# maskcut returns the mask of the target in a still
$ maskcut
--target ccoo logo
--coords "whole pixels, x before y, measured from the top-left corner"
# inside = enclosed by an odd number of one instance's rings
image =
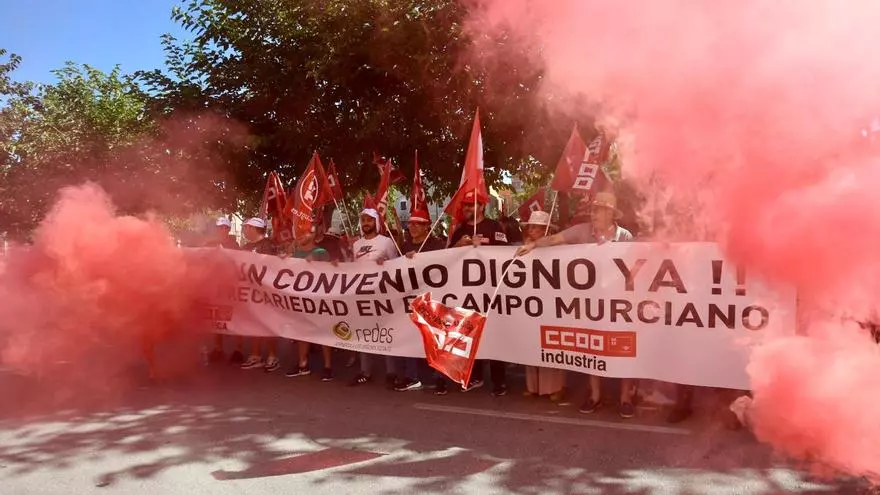
[[[333,326],[332,331],[337,337],[341,339],[346,341],[350,340],[352,336],[352,332],[348,324],[344,321],[338,323]]]
[[[313,170],[308,170],[305,179],[301,182],[300,191],[300,197],[304,206],[311,210],[317,200],[319,185],[317,176]]]

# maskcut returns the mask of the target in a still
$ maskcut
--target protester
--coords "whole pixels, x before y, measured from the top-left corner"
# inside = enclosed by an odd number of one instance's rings
[[[526,390],[524,395],[528,397],[548,396],[552,402],[560,403],[565,397],[565,371],[560,369],[526,366]],[[546,236],[551,221],[549,213],[541,211],[533,211],[528,220],[522,225],[525,229],[524,238],[526,242],[533,243]]]
[[[382,222],[379,213],[374,209],[368,208],[361,211],[360,220],[362,237],[354,241],[353,248],[355,261],[369,260],[381,265],[386,261],[398,257],[399,253],[393,239],[379,234],[379,229]],[[351,381],[351,385],[359,385],[367,383],[371,380],[372,373],[371,369],[372,357],[369,353],[361,353],[361,372]],[[392,357],[386,355],[386,379],[390,388],[396,385],[395,363]]]
[[[606,242],[628,242],[633,240],[632,233],[616,224],[623,214],[617,207],[617,203],[615,195],[609,192],[597,192],[590,204],[590,223],[575,225],[555,235],[542,238],[526,244],[517,251],[518,256],[524,255],[539,247],[545,247],[566,244],[578,244],[593,243],[602,244]],[[622,379],[620,401],[618,411],[622,418],[632,418],[635,414],[635,409],[632,402],[633,394],[633,381],[629,379]],[[599,409],[602,403],[601,390],[601,380],[599,376],[590,375],[590,395],[580,409],[581,413],[592,413]]]
[[[327,250],[317,245],[316,240],[318,234],[322,229],[318,223],[312,227],[313,232],[302,235],[295,240],[294,247],[291,254],[292,258],[303,259],[310,261],[321,261],[337,263],[339,260],[333,260]],[[297,346],[298,352],[298,364],[290,369],[286,374],[287,377],[307,376],[311,373],[308,361],[310,342],[299,341]],[[321,346],[324,368],[322,381],[333,381],[332,364],[332,348],[328,346]]]
[[[225,216],[221,216],[216,221],[213,229],[207,241],[202,244],[202,247],[211,247],[229,249],[238,249],[239,245],[236,241],[235,237],[230,234],[232,225],[229,219]],[[214,348],[209,355],[210,362],[221,362],[226,358],[223,349],[223,335],[217,334],[215,338]],[[244,361],[243,354],[243,338],[238,336],[236,349],[230,357],[230,363],[235,364],[239,364]]]
[[[509,245],[514,246],[521,246],[524,242],[524,235],[520,223],[515,218],[508,216],[504,216],[499,219],[499,222],[502,226],[507,237]]]
[[[203,247],[219,247],[227,249],[238,249],[239,246],[235,238],[231,233],[232,224],[228,218],[223,215],[216,220],[214,229],[208,239],[203,245]]]
[[[444,249],[445,246],[442,241],[433,236],[430,230],[431,223],[429,211],[413,211],[410,217],[408,225],[408,236],[401,246],[401,250],[407,258],[413,259],[417,253],[424,251],[432,251]],[[398,391],[404,391],[421,390],[423,386],[418,373],[420,363],[424,360],[416,358],[402,358],[405,365],[401,381],[394,389]]]
[[[485,199],[478,194],[475,202],[474,192],[472,191],[465,195],[462,207],[465,222],[454,229],[449,240],[450,244],[455,247],[472,246],[476,247],[485,245],[498,246],[505,246],[509,245],[507,237],[500,223],[496,221],[485,217]],[[500,397],[506,395],[507,391],[506,380],[506,363],[497,361],[490,361],[490,373],[493,385],[492,395]],[[469,391],[483,386],[484,362],[477,360],[474,365],[470,382],[463,390]]]
[[[253,253],[262,254],[273,256],[279,254],[279,247],[266,234],[267,228],[266,221],[261,218],[248,218],[244,223],[243,234],[247,242],[241,247],[241,251],[249,251]],[[241,364],[241,369],[248,370],[261,368],[269,374],[280,367],[278,360],[276,339],[271,337],[266,340],[267,358],[263,361],[260,343],[261,339],[257,337],[252,337],[251,344],[251,354],[246,361]],[[239,346],[244,347],[244,342],[241,338]]]

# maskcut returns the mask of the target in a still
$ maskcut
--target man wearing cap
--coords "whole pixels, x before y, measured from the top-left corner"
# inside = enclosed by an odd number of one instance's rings
[[[409,234],[402,244],[401,249],[407,258],[413,259],[418,252],[441,250],[445,248],[445,243],[432,235],[430,215],[427,210],[412,210],[407,229]],[[422,383],[419,377],[419,365],[422,360],[417,358],[401,358],[404,362],[404,368],[403,379],[395,387],[395,391],[410,391],[422,389]]]
[[[214,229],[210,238],[203,245],[203,247],[221,247],[227,249],[238,249],[239,247],[234,236],[230,235],[232,225],[229,219],[225,216],[221,216],[216,220]]]
[[[561,369],[526,366],[526,389],[525,396],[532,397],[549,396],[552,402],[560,403],[564,400],[565,376],[565,371]],[[532,211],[527,222],[523,223],[525,243],[533,243],[546,236],[549,230],[551,218],[549,213],[542,211]]]
[[[381,223],[380,215],[375,209],[367,208],[360,213],[360,222],[362,237],[353,242],[354,262],[369,260],[381,264],[388,260],[400,256],[393,239],[379,234],[379,230]],[[361,353],[361,373],[354,378],[350,384],[354,386],[368,383],[371,379],[371,354]],[[395,362],[391,356],[385,357],[388,386],[394,387],[396,381]]]
[[[241,250],[267,255],[278,255],[278,248],[272,240],[266,236],[267,224],[263,219],[254,217],[245,221],[243,231],[244,237],[248,242],[242,246]],[[267,344],[267,359],[263,362],[259,338],[252,338],[251,355],[241,366],[242,369],[257,369],[262,368],[268,373],[276,370],[281,366],[277,357],[277,340],[271,337],[266,340]]]
[[[602,244],[606,242],[628,242],[633,240],[632,233],[616,224],[623,215],[617,207],[616,196],[610,192],[597,192],[590,204],[590,222],[573,226],[555,235],[542,238],[526,244],[517,251],[517,255],[522,256],[539,247],[545,247],[566,244],[582,244],[593,243]],[[621,395],[618,412],[622,418],[634,418],[635,410],[632,402],[633,392],[631,379],[621,379]],[[601,405],[601,382],[600,377],[590,374],[590,396],[579,410],[583,413],[594,413]]]
[[[478,194],[474,197],[474,190],[465,195],[462,206],[465,223],[457,227],[452,234],[449,241],[451,246],[458,247],[473,245],[475,247],[488,245],[493,246],[509,246],[508,239],[502,226],[499,222],[485,217],[485,211],[486,199]],[[503,396],[507,394],[506,379],[506,363],[498,361],[490,361],[490,373],[493,384],[492,394],[496,396]],[[464,391],[469,391],[483,386],[483,361],[478,360],[474,364],[470,382]],[[438,387],[438,393],[443,392]]]
[[[236,241],[235,237],[230,234],[232,225],[229,219],[225,215],[217,218],[209,239],[202,244],[202,247],[217,247],[227,249],[238,249],[239,245]],[[209,355],[210,361],[215,362],[221,361],[225,358],[223,350],[223,335],[218,333],[215,337],[215,343],[213,351]],[[236,364],[243,362],[243,355],[242,351],[243,341],[240,336],[237,340],[237,348],[230,357],[230,362]]]

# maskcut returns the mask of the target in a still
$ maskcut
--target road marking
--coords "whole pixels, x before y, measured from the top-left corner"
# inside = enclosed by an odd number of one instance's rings
[[[585,426],[612,429],[681,435],[690,435],[692,431],[680,428],[635,424],[562,417],[557,417],[490,410],[469,408],[421,403],[417,403],[412,406],[420,410],[465,414],[497,418],[501,418],[580,426]]]
[[[249,479],[296,474],[304,473],[354,464],[376,459],[385,455],[380,453],[336,448],[330,448],[290,457],[269,460],[249,466],[246,470],[238,471],[231,471],[219,470],[211,473],[216,480],[234,480]]]

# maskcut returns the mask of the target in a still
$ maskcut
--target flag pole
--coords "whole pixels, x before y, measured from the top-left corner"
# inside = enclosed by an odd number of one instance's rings
[[[547,225],[545,229],[545,234],[543,235],[547,236],[549,231],[550,226],[552,223],[553,216],[558,198],[558,191],[553,191],[555,192],[554,199],[552,203],[550,212],[549,217],[550,220]]]
[[[432,235],[434,230],[441,220],[443,216],[438,214],[437,218],[432,225],[427,235],[419,247],[417,253],[420,253],[427,241],[431,236]],[[448,244],[447,242],[447,246],[448,248]]]
[[[471,239],[476,239],[477,235],[477,222],[476,220],[478,204],[477,201],[477,191],[475,187],[474,192],[474,214],[473,218],[474,224],[474,231],[473,238]]]
[[[342,217],[342,225],[346,235],[352,235],[353,229],[352,231],[351,225],[350,218],[347,219],[348,215],[347,211],[343,213],[342,209],[339,204],[336,198],[333,198],[333,201],[336,208],[340,213]],[[348,220],[348,222],[345,221]]]
[[[400,248],[393,235],[392,234],[387,222],[387,219],[383,218],[383,223],[385,226],[387,232],[388,230],[388,237],[391,239],[395,246],[399,254],[399,256],[403,256],[403,254]]]

